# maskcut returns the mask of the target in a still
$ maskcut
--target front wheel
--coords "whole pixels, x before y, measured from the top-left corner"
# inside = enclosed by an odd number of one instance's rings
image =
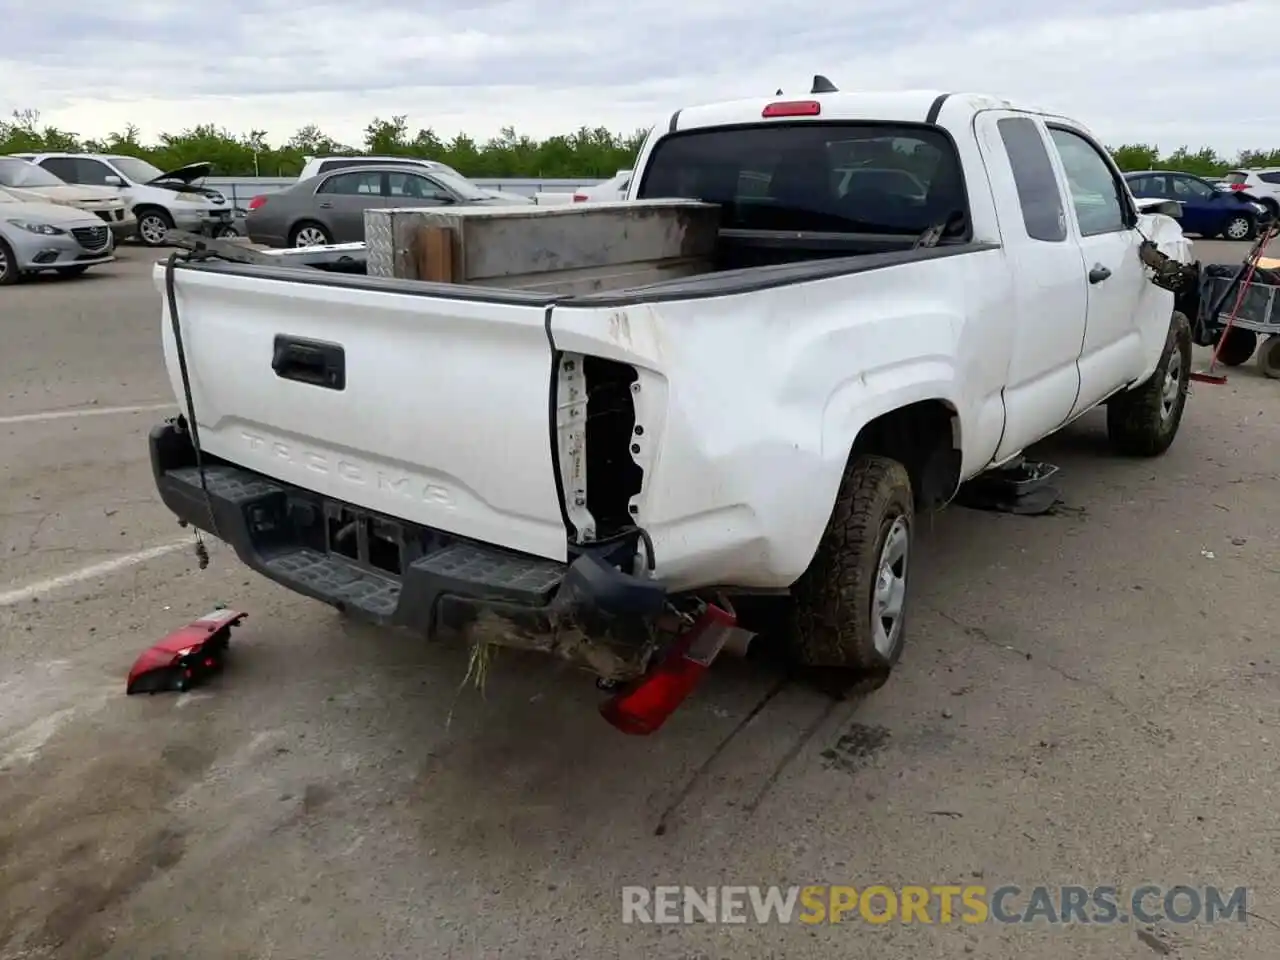
[[[1127,456],[1154,457],[1167,451],[1177,434],[1184,411],[1190,380],[1192,345],[1190,325],[1185,315],[1174,311],[1165,345],[1155,370],[1145,382],[1112,398],[1107,405],[1107,426],[1109,442],[1117,452]]]
[[[175,224],[167,212],[160,209],[153,208],[140,211],[137,216],[137,230],[138,236],[142,243],[149,247],[159,247],[166,245],[167,235]]]
[[[1240,214],[1232,217],[1223,228],[1222,234],[1225,239],[1237,241],[1250,241],[1256,238],[1257,232],[1257,224],[1255,218],[1244,214]]]
[[[869,676],[876,688],[884,683],[902,652],[905,640],[905,618],[914,524],[914,500],[910,476],[902,463],[880,456],[862,456],[851,463],[842,482],[831,518],[808,569],[794,586],[790,629],[793,652],[802,665],[812,668],[835,668]]]

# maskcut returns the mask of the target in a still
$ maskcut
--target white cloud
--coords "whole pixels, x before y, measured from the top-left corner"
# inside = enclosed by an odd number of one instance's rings
[[[572,5],[514,0],[460,6],[403,0],[232,0],[206,10],[159,0],[119,0],[96,6],[72,0],[11,5],[0,60],[0,109],[37,108],[46,122],[93,137],[136,123],[147,137],[209,122],[240,132],[262,128],[277,142],[309,122],[346,142],[357,142],[371,117],[408,114],[410,127],[487,137],[506,124],[538,137],[600,124],[623,132],[651,124],[681,105],[806,87],[813,72],[826,73],[840,88],[978,90],[1034,103],[1079,118],[1109,142],[1155,141],[1163,147],[1211,145],[1223,151],[1280,147],[1280,68],[1269,41],[1280,35],[1280,1],[1263,0],[1197,5],[1197,0],[1086,0],[1045,7],[1019,0],[957,0],[911,5],[865,0],[842,7],[780,0],[635,0],[623,5],[587,0]]]

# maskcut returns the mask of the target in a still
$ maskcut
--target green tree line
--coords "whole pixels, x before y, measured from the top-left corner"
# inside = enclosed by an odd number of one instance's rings
[[[142,143],[138,127],[131,125],[102,139],[87,139],[41,122],[38,111],[16,111],[8,121],[0,120],[0,154],[42,151],[76,151],[125,154],[145,158],[163,170],[194,162],[209,161],[217,176],[298,176],[307,156],[337,153],[413,156],[440,161],[473,178],[511,178],[526,177],[604,179],[631,165],[646,133],[642,129],[625,136],[600,127],[538,140],[505,127],[498,136],[482,142],[463,134],[446,140],[427,127],[411,132],[406,116],[376,117],[367,125],[360,145],[338,143],[313,124],[300,128],[287,143],[272,145],[261,130],[239,135],[211,124],[198,125],[174,134],[161,134],[156,143]],[[1233,157],[1222,156],[1209,146],[1195,151],[1183,145],[1165,156],[1152,144],[1126,144],[1109,148],[1122,170],[1172,169],[1211,177],[1237,167],[1280,166],[1280,149],[1243,151]]]

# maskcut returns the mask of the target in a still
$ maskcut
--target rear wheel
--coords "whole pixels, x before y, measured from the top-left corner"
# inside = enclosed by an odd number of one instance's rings
[[[137,228],[138,236],[142,243],[149,247],[157,247],[165,245],[168,232],[174,225],[172,218],[167,211],[157,208],[145,208],[137,213]]]
[[[333,240],[326,228],[320,224],[313,221],[304,221],[293,228],[290,236],[289,245],[297,248],[317,246],[332,244]]]
[[[872,689],[883,684],[903,651],[908,580],[914,525],[914,497],[909,473],[901,463],[884,457],[866,456],[854,460],[846,471],[830,521],[808,569],[794,586],[790,630],[794,656],[806,667],[848,671],[870,681]]]
[[[1280,379],[1280,335],[1272,335],[1266,340],[1258,351],[1257,358],[1258,367],[1264,376],[1271,379]]]
[[[1239,366],[1248,361],[1253,354],[1257,346],[1257,335],[1254,331],[1233,327],[1225,333],[1225,340],[1218,349],[1218,359],[1222,364],[1232,367]]]
[[[1153,457],[1164,453],[1171,445],[1180,426],[1189,387],[1192,346],[1190,326],[1184,314],[1174,311],[1165,347],[1154,372],[1144,383],[1111,399],[1107,406],[1107,425],[1109,442],[1117,452],[1129,456]]]
[[[13,284],[18,282],[20,276],[15,255],[12,249],[4,239],[0,237],[0,286]]]
[[[1257,233],[1256,219],[1246,214],[1239,214],[1232,217],[1223,228],[1222,234],[1225,239],[1237,241],[1246,241],[1253,240]]]

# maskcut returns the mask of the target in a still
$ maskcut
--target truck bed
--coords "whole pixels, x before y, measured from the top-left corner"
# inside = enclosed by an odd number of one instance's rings
[[[911,248],[915,236],[827,234],[813,232],[721,230],[719,205],[683,200],[643,200],[554,207],[469,207],[369,209],[365,215],[369,276],[534,292],[562,296],[617,292],[724,271],[881,253]]]

